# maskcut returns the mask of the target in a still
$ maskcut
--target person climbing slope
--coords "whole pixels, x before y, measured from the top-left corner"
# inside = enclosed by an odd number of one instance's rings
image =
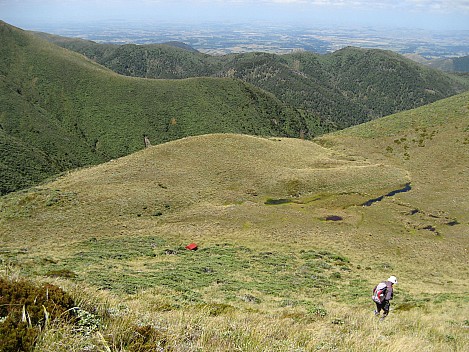
[[[381,309],[383,310],[383,314],[380,320],[384,320],[389,313],[390,307],[390,300],[392,300],[394,292],[393,287],[394,284],[397,284],[397,279],[395,276],[391,276],[385,281],[380,283],[374,287],[372,295],[372,299],[376,305],[376,309],[374,312],[376,316],[380,316]]]

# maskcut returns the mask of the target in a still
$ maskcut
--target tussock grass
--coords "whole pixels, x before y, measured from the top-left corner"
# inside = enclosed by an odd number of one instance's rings
[[[461,308],[468,301],[442,306],[436,303],[430,303],[424,308],[416,308],[408,312],[392,311],[387,320],[380,322],[369,308],[334,302],[327,303],[324,308],[325,314],[311,314],[294,307],[279,314],[262,305],[258,310],[236,308],[215,316],[207,306],[190,306],[183,310],[163,311],[154,308],[169,298],[153,290],[139,294],[124,302],[114,300],[108,301],[112,315],[104,319],[106,328],[97,333],[86,336],[78,336],[67,330],[67,326],[53,327],[46,331],[37,350],[62,351],[66,346],[72,351],[77,351],[84,346],[98,350],[122,351],[125,342],[131,340],[134,324],[141,326],[151,326],[159,332],[159,341],[154,341],[153,348],[160,346],[162,350],[179,351],[196,351],[200,350],[221,351],[233,350],[256,351],[333,351],[337,350],[358,351],[405,351],[416,347],[431,351],[449,350],[454,351],[464,351],[468,341],[465,329],[466,316]]]

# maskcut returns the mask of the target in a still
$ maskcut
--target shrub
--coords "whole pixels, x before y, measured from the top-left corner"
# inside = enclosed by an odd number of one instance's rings
[[[159,351],[163,351],[166,344],[166,339],[164,335],[162,335],[160,331],[149,325],[143,326],[137,326],[134,331],[133,335],[129,344],[127,347],[129,352]]]
[[[67,269],[61,269],[59,270],[52,270],[47,272],[45,276],[54,277],[73,278],[77,278],[77,274]]]
[[[57,286],[49,284],[38,286],[27,280],[16,280],[16,281],[0,278],[0,339],[1,343],[0,348],[1,352],[18,351],[29,351],[33,350],[39,332],[46,327],[49,322],[58,319],[66,319],[71,320],[73,316],[74,301],[69,295]]]

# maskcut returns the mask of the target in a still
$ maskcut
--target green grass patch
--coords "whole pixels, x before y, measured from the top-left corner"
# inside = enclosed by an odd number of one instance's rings
[[[23,262],[23,269],[47,276],[60,276],[88,283],[103,289],[113,290],[117,293],[133,293],[153,287],[160,287],[178,292],[177,301],[204,304],[203,293],[205,289],[212,287],[224,298],[226,304],[242,299],[242,294],[257,297],[258,294],[270,296],[281,297],[285,300],[292,299],[298,295],[305,294],[311,296],[334,290],[338,280],[344,275],[343,267],[350,262],[346,257],[326,251],[302,250],[297,252],[276,250],[268,251],[261,251],[228,243],[216,244],[205,247],[201,245],[197,251],[186,250],[183,246],[174,244],[155,236],[147,237],[125,237],[110,239],[91,239],[75,245],[72,254],[60,261],[46,260]]]

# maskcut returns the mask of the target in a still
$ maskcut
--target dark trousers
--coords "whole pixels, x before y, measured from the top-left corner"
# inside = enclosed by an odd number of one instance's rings
[[[376,309],[379,314],[382,309],[383,311],[383,317],[387,316],[389,314],[390,304],[389,300],[384,300],[384,301],[380,303],[376,303]]]

